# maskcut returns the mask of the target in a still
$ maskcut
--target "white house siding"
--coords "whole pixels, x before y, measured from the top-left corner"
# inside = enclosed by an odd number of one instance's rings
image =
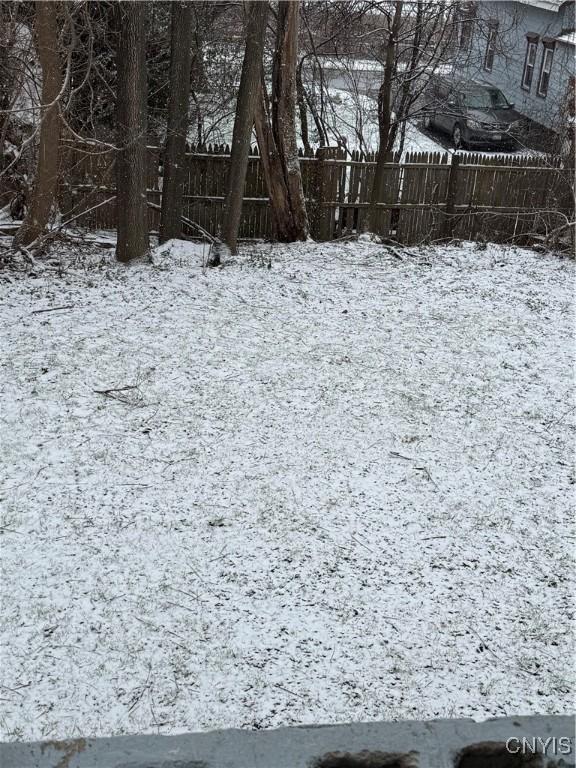
[[[573,15],[573,3],[548,2],[532,4],[518,2],[484,0],[477,4],[477,19],[470,52],[461,52],[461,63],[465,69],[467,76],[486,81],[500,88],[511,102],[515,103],[517,110],[532,120],[554,130],[560,130],[562,126],[562,114],[565,104],[570,76],[575,74],[574,47],[565,31]],[[548,91],[546,97],[537,96],[538,82],[543,54],[543,38],[556,40]],[[522,86],[528,34],[537,34],[539,38],[536,54],[535,69],[530,91],[524,90]],[[488,32],[492,19],[498,23],[495,55],[491,72],[485,71],[483,67]],[[568,40],[557,40],[562,36]]]

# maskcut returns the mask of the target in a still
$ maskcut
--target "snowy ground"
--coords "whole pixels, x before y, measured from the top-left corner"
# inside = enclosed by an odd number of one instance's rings
[[[329,88],[330,101],[326,109],[326,119],[331,145],[336,145],[338,137],[346,137],[348,150],[377,151],[379,142],[379,135],[377,111],[377,102],[369,96],[360,94],[353,94],[341,89]],[[423,151],[428,152],[446,152],[445,148],[430,135],[421,132],[416,124],[412,122],[407,122],[404,148],[405,152]],[[309,125],[313,140],[317,138],[315,134],[313,120],[310,114]],[[394,148],[399,149],[399,135]]]
[[[245,248],[235,265],[203,274],[198,253],[181,248],[157,258],[157,265],[125,268],[94,257],[92,268],[73,267],[0,284],[1,367],[0,488],[2,565],[0,739],[29,739],[198,730],[229,726],[259,728],[298,723],[566,712],[571,709],[572,638],[570,472],[574,408],[570,397],[573,262],[517,249],[464,246],[422,250],[402,261],[374,243]]]

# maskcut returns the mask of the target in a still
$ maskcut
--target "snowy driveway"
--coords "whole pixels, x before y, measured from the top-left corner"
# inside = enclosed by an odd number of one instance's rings
[[[517,249],[463,247],[425,250],[403,262],[372,243],[275,247],[268,270],[268,247],[253,248],[235,265],[203,275],[196,255],[161,259],[161,268],[111,266],[0,284],[0,509],[2,567],[0,739],[33,739],[345,721],[566,712],[570,705],[571,627],[571,441],[574,437],[571,360],[573,262]]]

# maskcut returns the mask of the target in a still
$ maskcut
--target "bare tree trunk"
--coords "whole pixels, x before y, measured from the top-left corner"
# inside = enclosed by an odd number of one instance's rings
[[[314,95],[310,96],[307,89],[302,88],[302,93],[307,103],[313,118],[318,135],[319,141],[321,147],[328,146],[329,142],[323,118],[324,116],[324,100],[325,82],[322,63],[318,55],[316,43],[310,27],[306,10],[306,3],[303,6],[303,13],[310,51],[314,61],[313,68],[313,83],[316,79],[316,72],[319,72],[320,114],[318,112],[314,97]],[[299,68],[299,75],[300,75],[304,60],[302,58]],[[301,82],[301,75],[298,80]]]
[[[236,252],[246,174],[249,156],[251,134],[260,93],[260,81],[268,8],[268,3],[260,0],[253,0],[248,4],[247,11],[246,44],[236,108],[227,190],[223,214],[223,238],[232,253]]]
[[[376,224],[378,210],[376,206],[382,200],[384,189],[386,155],[391,127],[392,95],[392,84],[394,72],[398,34],[400,29],[403,6],[403,2],[397,0],[393,18],[386,52],[384,78],[379,90],[378,99],[379,148],[370,200],[371,204],[368,214],[366,224],[368,230],[372,230]]]
[[[271,122],[267,102],[266,90],[263,77],[261,77],[261,100],[256,116],[256,129],[264,174],[267,184],[277,237],[280,241],[289,242],[307,239],[309,227],[305,204],[296,139],[296,65],[297,61],[299,0],[279,0],[277,17],[277,32],[272,77],[272,99]]]
[[[14,94],[18,87],[21,74],[14,65],[13,58],[17,36],[17,26],[14,19],[15,15],[15,8],[6,3],[0,2],[0,147],[4,148],[4,142],[7,135],[12,117],[11,110],[14,104]]]
[[[291,220],[290,200],[282,163],[274,138],[271,126],[271,120],[263,70],[262,69],[258,104],[255,119],[255,127],[260,154],[263,174],[268,192],[275,234],[279,240],[289,242],[295,239],[287,225]]]
[[[319,143],[321,147],[326,147],[329,145],[329,141],[325,126],[319,114],[313,98],[308,93],[307,89],[304,89],[304,97],[312,115],[319,139]]]
[[[42,233],[48,223],[57,192],[60,135],[61,125],[59,98],[63,89],[63,78],[62,65],[58,48],[58,21],[59,3],[54,3],[47,0],[37,0],[35,7],[35,42],[42,71],[41,117],[38,161],[31,203],[25,218],[14,239],[15,245],[27,245],[35,241]]]
[[[192,53],[191,43],[193,16],[193,2],[173,2],[171,8],[171,46],[169,107],[166,144],[164,156],[162,202],[160,229],[160,242],[179,237],[181,233],[182,198],[183,192],[186,140],[188,120],[190,89],[190,76]]]
[[[116,163],[117,209],[118,224],[116,256],[119,261],[126,262],[143,257],[149,249],[146,190],[147,186],[146,138],[147,134],[145,32],[146,3],[123,0],[117,4],[117,18],[119,29],[117,56],[118,85],[117,92],[117,121],[119,150]]]
[[[401,96],[400,103],[397,110],[396,119],[389,133],[387,144],[387,151],[392,152],[398,132],[399,126],[401,126],[399,148],[400,152],[403,152],[405,138],[407,114],[410,107],[412,94],[412,78],[416,69],[420,52],[422,34],[423,4],[423,0],[418,0],[415,20],[414,35],[409,67],[405,74],[401,89]]]
[[[300,119],[301,133],[302,142],[307,153],[311,153],[311,148],[309,139],[309,135],[307,111],[307,106],[304,87],[302,77],[302,68],[304,61],[302,58],[296,70],[296,78],[297,100]]]
[[[296,135],[296,71],[298,48],[299,10],[299,0],[281,0],[278,7],[277,51],[281,54],[275,57],[273,71],[272,126],[283,163],[290,200],[293,227],[297,238],[304,240],[308,237],[309,227],[303,191]]]

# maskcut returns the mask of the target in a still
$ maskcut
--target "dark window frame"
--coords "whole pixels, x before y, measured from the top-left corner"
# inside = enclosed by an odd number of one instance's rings
[[[537,97],[544,99],[547,97],[554,58],[555,46],[555,41],[543,40],[543,49],[536,91]],[[544,68],[548,52],[550,56],[549,72],[545,72]],[[547,75],[547,79],[545,82],[545,88],[542,93],[543,76]]]
[[[476,3],[469,3],[467,8],[460,12],[458,19],[458,50],[465,52],[470,52],[472,48],[472,41],[474,29],[474,24],[476,20]]]
[[[498,21],[490,21],[489,26],[487,40],[483,63],[483,69],[487,72],[492,72],[496,50],[496,43],[498,31]]]
[[[473,19],[464,19],[460,21],[459,36],[459,50],[465,52],[465,53],[470,52],[472,46],[473,24]]]
[[[539,36],[534,34],[526,34],[527,41],[524,65],[522,74],[521,87],[524,90],[529,93],[531,89],[534,77],[534,73],[536,68],[536,64],[538,49]],[[533,63],[529,66],[529,61],[530,51],[533,46],[534,54]],[[526,82],[526,77],[529,69],[530,71],[530,76],[528,82]]]

